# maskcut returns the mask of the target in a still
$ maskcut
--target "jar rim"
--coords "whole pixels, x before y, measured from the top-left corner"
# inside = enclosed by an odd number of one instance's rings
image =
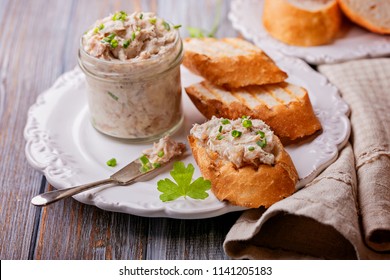
[[[123,61],[118,59],[116,60],[106,60],[95,57],[91,55],[86,51],[84,50],[83,43],[83,36],[81,36],[79,42],[79,51],[89,59],[96,62],[104,65],[105,63],[107,66],[116,65],[127,65],[130,63],[136,66],[137,65],[142,63],[146,62],[141,60],[139,61],[132,61],[132,59],[127,60]],[[178,42],[181,38],[178,30],[174,29],[175,35],[175,40],[172,45],[174,48]],[[147,59],[148,62],[152,63],[160,58],[159,55],[155,55],[150,58]],[[174,62],[177,58],[176,56]]]

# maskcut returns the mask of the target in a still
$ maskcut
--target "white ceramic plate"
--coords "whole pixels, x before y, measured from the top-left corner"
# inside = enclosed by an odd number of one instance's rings
[[[43,172],[49,182],[56,188],[60,189],[106,178],[129,162],[140,156],[143,149],[150,147],[150,144],[133,144],[106,136],[96,131],[90,124],[85,92],[85,75],[77,68],[60,77],[50,89],[40,95],[29,111],[28,118],[24,133],[27,142],[25,151],[29,163],[35,168]],[[275,55],[276,63],[290,75],[289,81],[307,87],[315,110],[324,128],[323,133],[311,141],[297,145],[288,147],[288,151],[291,155],[300,176],[299,187],[310,181],[336,158],[340,147],[344,145],[349,135],[350,127],[348,116],[348,107],[341,99],[336,89],[327,83],[325,78],[308,67],[303,61]],[[189,219],[213,217],[229,212],[243,209],[217,200],[210,190],[210,197],[204,200],[197,200],[180,198],[172,202],[164,203],[159,200],[160,193],[157,189],[157,180],[169,177],[169,168],[150,181],[136,183],[130,186],[101,187],[75,196],[78,201],[107,210],[151,217],[165,217]],[[183,91],[183,101],[185,120],[182,128],[172,137],[176,140],[185,142],[192,124],[204,122],[204,118],[197,110]],[[200,78],[189,73],[186,69],[182,69],[182,82],[185,87],[200,80]],[[191,154],[182,160],[187,164],[192,163],[196,168],[194,179],[201,175]],[[118,166],[114,168],[108,167],[104,162],[113,157],[117,158]]]
[[[343,37],[336,40],[331,44],[327,45],[312,47],[298,47],[285,44],[271,37],[264,28],[262,24],[262,18],[263,0],[232,0],[229,16],[234,28],[243,34],[243,36],[252,41],[257,45],[266,51],[273,50],[277,50],[286,55],[299,57],[312,64],[334,63],[354,59],[366,57],[376,57],[390,54],[390,36],[379,35],[374,33],[369,32],[357,26],[353,25]]]

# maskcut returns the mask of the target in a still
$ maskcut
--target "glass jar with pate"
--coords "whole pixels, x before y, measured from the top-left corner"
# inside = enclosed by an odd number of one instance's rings
[[[112,136],[131,140],[136,142],[151,141],[173,132],[182,125],[183,117],[181,105],[181,90],[180,67],[183,55],[183,45],[177,27],[158,17],[153,13],[147,13],[137,12],[130,15],[122,11],[97,21],[94,26],[83,35],[80,42],[79,59],[79,66],[86,75],[88,103],[92,125],[102,133]]]

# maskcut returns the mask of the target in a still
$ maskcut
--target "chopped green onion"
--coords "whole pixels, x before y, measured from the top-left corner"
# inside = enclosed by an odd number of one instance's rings
[[[150,169],[150,167],[146,165],[143,165],[140,169],[141,172],[144,173],[149,171]]]
[[[115,158],[112,158],[106,162],[107,165],[111,167],[115,167],[117,164],[117,162]]]
[[[94,27],[93,33],[96,34],[99,32],[99,28],[97,26],[95,29]]]
[[[148,165],[150,163],[149,160],[146,155],[144,155],[140,157],[139,160],[141,161],[142,165]]]
[[[151,24],[156,24],[157,19],[155,18],[150,18],[149,21]]]
[[[103,37],[103,41],[110,43],[114,38],[115,38],[116,34],[112,33],[110,35],[104,38]]]
[[[261,138],[264,138],[265,137],[265,133],[262,131],[257,131],[256,134],[260,135]]]
[[[222,128],[224,127],[220,126],[219,129],[220,134],[222,132]]]
[[[219,134],[218,134],[216,138],[217,140],[221,140],[225,137],[223,135]]]
[[[130,40],[126,40],[123,42],[123,46],[125,49],[129,47],[128,46],[130,45]]]
[[[247,149],[250,151],[256,150],[255,149],[255,147],[251,146]]]
[[[174,27],[173,25],[174,29],[178,29],[182,27],[182,25],[180,24],[178,25],[174,25]]]
[[[235,130],[234,129],[231,133],[231,134],[234,138],[238,138],[239,137],[242,135],[242,132]]]
[[[167,22],[163,21],[162,23],[164,27],[167,31],[170,31],[171,27],[170,26]]]
[[[107,92],[110,96],[111,97],[116,101],[118,101],[119,98],[115,95],[109,91]]]
[[[252,127],[252,123],[251,120],[248,119],[244,119],[242,123],[242,124],[245,128],[249,128]]]
[[[265,137],[264,139],[257,141],[256,144],[262,148],[266,147],[267,145],[267,141]]]
[[[101,30],[105,28],[103,27],[105,27],[103,23],[99,25],[98,29]]]
[[[143,17],[143,13],[141,13],[139,17],[139,19],[141,19],[142,21]]]
[[[122,11],[115,13],[112,18],[112,20],[116,21],[117,20],[125,21],[127,16],[127,13],[123,11]]]
[[[118,45],[118,41],[115,39],[113,39],[110,43],[110,44],[112,48],[116,48]]]
[[[141,31],[141,27],[139,25],[136,29],[136,31]]]
[[[136,36],[135,32],[133,32],[132,35],[131,40],[134,41]]]
[[[153,163],[153,167],[156,168],[162,167],[161,166],[161,164],[159,163]]]
[[[157,155],[157,156],[161,158],[162,157],[165,155],[163,150],[162,150],[158,152]]]
[[[227,119],[223,119],[221,122],[223,125],[230,124],[230,121]]]
[[[245,119],[249,118],[247,117],[249,116],[244,115],[240,118]]]

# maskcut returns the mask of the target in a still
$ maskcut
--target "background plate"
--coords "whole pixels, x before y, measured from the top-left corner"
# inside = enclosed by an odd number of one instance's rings
[[[106,178],[139,156],[143,149],[150,147],[150,144],[131,144],[124,140],[114,139],[98,132],[90,125],[85,90],[85,76],[79,69],[75,69],[61,76],[50,89],[40,95],[34,105],[30,108],[24,134],[27,143],[25,151],[28,161],[34,168],[43,172],[50,184],[59,189]],[[289,81],[305,87],[308,91],[315,111],[323,126],[323,133],[311,140],[297,145],[291,145],[287,148],[297,168],[300,179],[298,188],[309,182],[328,165],[336,159],[339,150],[347,141],[350,130],[347,106],[333,86],[329,85],[324,77],[314,71],[301,60],[286,57],[274,53],[272,57],[282,69],[289,74]],[[200,201],[181,198],[172,202],[164,203],[159,200],[160,193],[157,189],[157,180],[169,177],[170,166],[155,178],[147,182],[139,182],[129,186],[100,187],[74,196],[78,201],[107,210],[149,217],[166,217],[188,219],[212,217],[244,209],[218,201],[211,191],[208,198]],[[193,124],[204,122],[204,118],[196,109],[183,90],[183,101],[185,120],[180,130],[172,136],[175,140],[187,143],[186,138]],[[182,82],[184,86],[200,81],[200,77],[191,74],[182,67]],[[190,152],[183,160],[186,164],[191,163],[196,167],[194,179],[201,175]],[[116,168],[108,167],[104,162],[113,157],[117,158],[118,164]]]
[[[252,41],[257,45],[266,51],[278,50],[286,55],[299,57],[312,64],[334,63],[358,58],[384,56],[390,54],[390,36],[381,35],[369,32],[355,25],[351,26],[343,37],[336,40],[331,44],[327,45],[312,47],[298,47],[285,44],[271,37],[264,28],[262,24],[262,20],[263,0],[232,0],[229,18],[231,20],[233,27],[243,34],[243,36]]]

